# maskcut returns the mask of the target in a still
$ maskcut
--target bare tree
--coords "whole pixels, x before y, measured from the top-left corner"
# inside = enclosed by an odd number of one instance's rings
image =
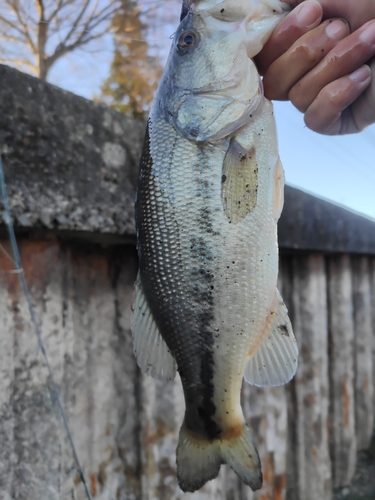
[[[23,69],[27,68],[42,79],[46,80],[51,67],[59,58],[104,36],[110,30],[112,18],[120,11],[122,4],[121,0],[0,0],[0,62],[10,63]]]

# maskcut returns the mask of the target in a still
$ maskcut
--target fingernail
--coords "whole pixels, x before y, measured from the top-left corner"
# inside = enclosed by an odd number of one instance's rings
[[[371,70],[369,66],[365,65],[364,65],[349,75],[349,78],[353,81],[357,83],[362,83],[366,81],[370,78],[371,78]]]
[[[340,40],[345,37],[348,32],[348,27],[346,23],[340,20],[334,20],[328,24],[325,30],[328,37],[336,41]]]
[[[317,2],[313,1],[306,1],[301,4],[297,13],[296,18],[297,22],[301,27],[305,27],[307,28],[314,24],[320,17],[321,13],[321,7]]]
[[[359,36],[360,39],[364,42],[370,45],[375,45],[375,23],[370,23],[365,29]]]

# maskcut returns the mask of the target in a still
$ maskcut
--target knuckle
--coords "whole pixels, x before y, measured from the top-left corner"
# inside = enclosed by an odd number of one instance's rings
[[[311,103],[311,99],[308,99],[305,91],[304,93],[304,88],[301,82],[297,82],[290,90],[288,94],[288,98],[292,103],[299,111],[304,113],[308,107]]]

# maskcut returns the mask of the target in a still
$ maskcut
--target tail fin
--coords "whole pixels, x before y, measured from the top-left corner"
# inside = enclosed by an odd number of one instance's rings
[[[183,424],[180,431],[179,441],[177,449],[177,475],[179,484],[182,490],[186,492],[193,492],[199,489],[208,481],[217,477],[222,463],[228,463],[244,483],[251,487],[254,491],[261,488],[262,484],[262,478],[261,465],[258,453],[253,443],[250,430],[245,424],[240,434],[234,437],[221,438],[210,441],[194,437]]]
[[[246,423],[243,427],[242,431],[238,436],[223,440],[221,444],[221,450],[223,461],[229,465],[237,474],[244,483],[251,487],[253,491],[257,490],[261,488],[263,479],[262,475],[260,459],[256,448],[253,443],[251,432]]]

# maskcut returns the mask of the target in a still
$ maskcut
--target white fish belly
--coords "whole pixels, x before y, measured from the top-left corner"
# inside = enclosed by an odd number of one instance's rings
[[[275,296],[278,267],[276,224],[279,213],[275,214],[275,191],[281,187],[275,185],[275,171],[277,160],[276,141],[270,146],[269,138],[275,136],[271,104],[265,103],[263,112],[258,114],[250,125],[242,129],[238,134],[241,143],[255,148],[258,164],[258,183],[257,202],[252,212],[235,224],[230,222],[224,212],[221,193],[222,187],[222,175],[225,152],[219,147],[207,144],[202,148],[192,142],[182,139],[171,142],[163,139],[163,130],[166,137],[174,133],[171,126],[164,122],[157,123],[159,139],[152,147],[155,179],[173,207],[174,217],[177,226],[184,280],[186,284],[184,307],[189,309],[189,314],[193,319],[212,311],[207,319],[212,337],[212,344],[206,348],[212,350],[213,364],[213,388],[212,401],[215,407],[215,420],[221,429],[243,421],[240,405],[240,390],[245,366],[249,352],[258,341],[264,328]]]

